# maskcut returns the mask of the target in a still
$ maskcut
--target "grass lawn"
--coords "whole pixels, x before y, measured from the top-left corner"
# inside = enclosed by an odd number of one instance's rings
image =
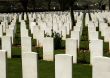
[[[22,70],[21,59],[19,58],[13,58],[10,60],[9,58],[7,61],[8,68],[6,69],[8,70],[7,73],[7,78],[22,78]],[[49,62],[41,60],[39,60],[39,66],[38,64],[39,70],[39,78],[55,78],[55,63],[53,62]],[[88,64],[73,64],[73,70],[74,68],[73,73],[73,78],[92,78],[92,67]]]

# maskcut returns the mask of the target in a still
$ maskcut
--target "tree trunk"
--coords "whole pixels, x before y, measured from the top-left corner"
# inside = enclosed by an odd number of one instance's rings
[[[34,0],[32,0],[33,2],[32,1],[33,5],[33,9],[35,12],[36,7],[35,9],[36,5],[36,1]]]
[[[70,3],[70,12],[72,25],[72,31],[74,26],[75,26],[75,22],[73,9],[73,3],[75,3],[71,0]]]
[[[64,5],[63,0],[59,0],[60,8],[61,11],[64,11]]]
[[[110,9],[110,0],[109,1],[109,11]]]
[[[48,10],[50,10],[50,9],[51,5],[50,7],[51,1],[52,0],[49,0],[48,5]]]
[[[20,0],[21,3],[23,7],[25,12],[27,12],[27,10],[28,0]]]

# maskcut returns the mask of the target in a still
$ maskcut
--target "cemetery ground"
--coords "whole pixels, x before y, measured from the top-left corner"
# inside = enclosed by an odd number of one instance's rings
[[[85,23],[85,16],[83,19],[83,23],[84,23],[83,25],[84,29],[83,27],[83,32],[81,37],[80,48],[78,51],[78,64],[73,64],[74,73],[73,76],[75,78],[92,78],[92,66],[89,64],[90,60],[89,62],[90,58],[89,47],[88,34],[88,30],[86,29],[88,29],[85,25],[84,27]],[[20,30],[19,26],[21,24],[17,21],[16,23],[17,27],[17,31],[15,36],[14,43],[12,47],[12,59],[8,59],[7,64],[7,78],[22,78],[22,66],[21,62],[22,64],[21,59],[21,48],[20,44],[21,46],[20,34]],[[35,43],[36,43],[34,39],[32,39],[32,50],[33,52],[37,52],[38,54],[39,62],[38,60],[39,64],[38,62],[39,70],[39,78],[55,78],[55,62],[51,62],[45,61],[42,60],[43,56],[43,52],[42,48],[35,47]],[[54,52],[56,54],[64,54],[65,52],[65,41],[62,41],[61,39],[61,46],[60,48],[56,48]],[[108,51],[109,46],[108,48],[108,43],[105,43],[104,41],[104,49],[103,47],[104,52],[104,56],[108,56],[109,58],[110,54],[108,53],[109,49]],[[26,21],[27,27],[28,28],[29,26],[29,22],[28,20]],[[102,35],[99,35],[101,40],[102,39],[104,38],[100,36]],[[32,37],[31,33],[30,36]],[[99,28],[96,29],[99,30]]]

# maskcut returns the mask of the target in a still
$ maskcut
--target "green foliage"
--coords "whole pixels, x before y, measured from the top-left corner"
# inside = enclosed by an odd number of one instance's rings
[[[14,44],[12,45],[16,46],[21,44],[20,31],[20,24],[17,19],[16,26],[16,31],[14,40]]]
[[[105,39],[103,38],[105,37],[101,36],[101,31],[99,31],[99,38],[103,40]]]
[[[81,41],[86,41],[88,38],[88,36],[84,35],[85,36],[81,36]]]
[[[104,52],[109,52],[109,43],[108,42],[104,42],[103,44],[103,48]]]
[[[12,46],[12,57],[15,58],[20,58],[21,56],[21,47],[19,45],[18,47],[16,46],[17,47]]]
[[[83,30],[83,31],[82,35],[86,35],[87,37],[88,33],[88,27],[84,27]]]
[[[14,46],[21,45],[21,39],[19,37],[15,37],[14,42]]]
[[[65,49],[65,40],[62,40],[59,34],[55,34],[54,37],[54,48],[55,50],[60,49]]]
[[[61,36],[60,38],[59,34],[55,34],[54,37],[54,49],[57,50],[55,49],[60,49],[61,47]]]
[[[110,52],[104,52],[104,56],[106,57],[110,57]]]
[[[89,50],[89,41],[81,41],[80,44],[80,50]]]
[[[41,59],[43,58],[43,48],[38,47],[37,46],[36,51],[38,54],[38,58]]]
[[[37,42],[36,43],[36,39],[32,39],[32,45],[33,47],[36,46]]]
[[[70,35],[66,35],[66,38],[70,38],[71,36]]]
[[[57,49],[59,50],[55,50],[54,53],[57,54],[65,54],[65,50]]]
[[[90,62],[90,52],[87,50],[83,50],[79,52],[78,53],[78,60],[77,58],[78,62],[78,63],[85,64],[89,64]]]
[[[62,39],[61,44],[61,49],[65,49],[65,44],[66,44],[64,39],[63,41]]]
[[[96,27],[96,31],[99,31],[99,27]]]

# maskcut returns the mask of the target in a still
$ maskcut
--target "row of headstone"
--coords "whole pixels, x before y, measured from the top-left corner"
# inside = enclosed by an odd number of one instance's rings
[[[12,52],[11,54],[12,48],[12,46],[15,35],[16,31],[16,21],[17,17],[16,16],[18,15],[14,15],[8,14],[10,15],[4,14],[3,18],[0,20],[2,20],[0,26],[0,32],[1,44],[1,48],[2,50],[6,50],[7,54],[7,58],[11,58],[12,56]]]
[[[2,41],[1,45],[2,43],[2,50],[6,50],[7,52],[7,57],[10,58],[12,57],[12,53],[11,52],[12,48],[11,37],[9,36],[2,36],[1,43]]]
[[[22,54],[22,72],[23,78],[31,78],[29,77],[34,78],[39,78],[38,75],[39,74],[38,71],[39,73],[38,68],[38,54],[34,52],[25,52],[23,53]],[[73,75],[72,68],[72,64],[73,60],[72,62],[73,59],[71,55],[63,54],[57,54],[59,55],[55,55],[55,78],[72,78],[72,73]],[[7,76],[7,68],[6,64],[7,62],[7,58],[6,51],[2,50],[0,50],[0,78],[6,78]],[[59,67],[60,66],[62,67]]]
[[[49,61],[53,61],[54,59],[54,42],[53,38],[49,37],[45,38],[44,37],[43,44],[43,60]],[[76,39],[69,38],[67,39],[66,40],[66,45],[65,43],[66,47],[65,53],[67,54],[71,54],[70,55],[74,56],[73,59],[74,62],[72,63],[77,63],[77,56],[78,42]],[[22,53],[27,52],[31,52],[32,50],[32,46],[31,37],[22,37],[21,40]]]
[[[72,78],[73,71],[72,66],[73,68],[73,59],[71,55],[65,54],[59,54],[55,55],[55,78]],[[39,78],[38,75],[39,74],[38,71],[38,54],[34,52],[24,52],[26,53],[22,53],[22,72],[23,78]],[[110,67],[110,58],[106,57],[99,56],[92,58],[93,62],[92,78],[105,78],[103,77],[109,78],[110,76],[109,65]],[[5,50],[0,50],[0,78],[6,78],[7,76],[7,70],[6,72],[7,68],[6,64],[7,62],[7,54]]]
[[[48,13],[44,12],[46,13],[38,13],[34,19],[38,19],[37,20],[36,22],[30,19],[33,17],[29,14],[30,21],[29,19],[30,26],[29,24],[30,27],[29,27],[31,31],[32,35],[33,33],[33,38],[36,38],[37,36],[36,37],[37,32],[43,31],[42,32],[42,34],[46,34],[48,36],[52,36],[52,33],[57,32],[55,33],[59,33],[62,38],[62,40],[66,40],[66,36],[69,35],[70,35],[70,31],[72,28],[71,24],[70,17],[69,13],[65,12],[63,14],[67,16],[62,17],[64,16],[62,15],[59,13],[60,14],[54,13],[55,14]],[[75,20],[82,20],[83,14],[79,14],[81,15],[79,17],[77,13],[76,17],[77,15],[77,19]],[[39,41],[38,37],[37,39]],[[76,30],[78,29],[77,27]],[[49,22],[48,20],[49,18]],[[45,19],[42,19],[43,18]],[[46,33],[43,33],[44,32]]]
[[[47,12],[42,12],[44,13],[28,13],[29,21],[29,28],[31,32],[32,35],[33,33],[33,38],[36,39],[37,43],[38,48],[39,47],[42,47],[43,45],[43,41],[44,35],[51,36],[53,35],[51,34],[55,32],[60,34],[63,40],[66,40],[66,36],[69,35],[70,35],[70,31],[72,28],[71,23],[70,16],[69,12],[51,12],[53,13],[49,12],[51,13]],[[27,37],[28,35],[28,30],[26,28],[25,20],[26,19],[22,19],[22,15],[23,15],[24,18],[28,17],[26,15],[26,13],[22,14],[19,14],[19,22],[21,22],[21,37],[24,36],[25,36],[24,33],[26,34]],[[77,23],[81,21],[82,24],[83,15],[84,14],[80,12],[80,13],[75,12],[75,19],[77,22]],[[80,36],[82,32],[81,31],[82,31],[81,24],[77,24],[77,25],[75,28],[76,31],[79,31],[80,30]],[[79,25],[81,26],[78,27],[78,25]],[[43,35],[40,35],[41,34]],[[79,40],[78,41],[79,43]]]
[[[109,42],[109,46],[110,44],[109,40],[110,41],[109,37],[110,38],[109,32],[109,28],[107,24],[108,23],[104,23],[104,18],[106,17],[108,20],[109,23],[109,12],[108,15],[104,16],[106,14],[101,13],[97,13],[93,14],[91,12],[92,23],[89,19],[89,15],[86,15],[86,21],[85,25],[88,26],[88,35],[90,42],[89,42],[90,58],[90,63],[91,63],[93,68],[91,69],[93,69],[92,72],[92,78],[108,78],[110,77],[110,73],[109,69],[110,65],[110,58],[106,57],[103,56],[103,40],[100,40],[99,37],[99,32],[100,30],[101,31],[101,35],[104,36],[104,40],[105,42]],[[98,27],[98,20],[99,22],[99,31],[97,31],[96,32],[96,27]]]
[[[77,50],[79,47],[80,38],[83,29],[81,20],[82,18],[76,17],[81,23],[78,23],[77,22],[76,26],[75,26],[73,31],[71,31],[71,38],[67,38],[67,39],[65,38],[65,28],[64,28],[62,33],[63,35],[63,39],[65,40],[66,39],[66,49],[66,54],[63,54],[55,55],[55,77],[58,78],[62,78],[60,77],[67,78],[72,78],[72,63],[77,63]],[[96,30],[97,25],[88,21],[86,24],[88,27],[88,31],[90,43],[89,42],[90,58],[90,62],[93,66],[93,78],[99,78],[100,76],[104,77],[104,72],[109,78],[109,72],[107,68],[109,67],[109,59],[103,57],[103,40],[98,39],[98,32]],[[28,36],[28,28],[27,30],[26,25],[24,21],[24,20],[20,20],[21,24],[21,38],[22,56],[22,60],[23,74],[23,78],[28,78],[32,77],[33,78],[37,78],[38,76],[38,70],[37,66],[38,58],[37,53],[33,53],[32,50],[32,46],[31,37]],[[37,28],[35,29],[38,30],[40,29],[33,25],[32,27],[30,25],[31,33],[33,34],[36,36],[34,36],[38,41],[38,45],[43,46],[43,60],[49,61],[53,61],[54,59],[54,43],[53,38],[49,37],[44,37],[44,33],[40,33],[42,34],[39,33],[41,31],[45,32],[42,30],[41,30],[38,32],[40,35],[35,35],[36,33],[34,32],[35,30],[31,28]],[[0,78],[6,78],[6,67],[1,66],[2,65],[6,66],[6,57],[7,57],[10,58],[11,58],[11,46],[12,42],[11,38],[14,37],[8,33],[7,32],[7,36],[2,36],[2,49],[3,49],[0,54],[1,57],[0,58],[1,61],[0,62],[1,69],[3,68],[4,72],[5,73],[1,75],[0,73]],[[103,27],[102,26],[106,24],[101,24],[103,25],[99,25],[99,30],[101,31],[101,35],[104,36],[105,36],[105,33],[104,33],[107,26]],[[103,20],[102,18],[98,21],[102,22]],[[12,31],[6,30],[6,33],[7,31],[10,32],[12,34]],[[43,15],[39,17],[42,19],[41,17],[45,16]],[[102,65],[104,65],[107,67],[102,67]],[[62,65],[62,67],[59,67],[59,65]],[[26,68],[30,66],[30,68],[28,69]],[[26,20],[26,14],[25,16],[25,20]],[[14,28],[13,33],[15,30],[15,28]],[[6,52],[7,52],[7,56],[6,56]],[[97,75],[102,74],[99,76]],[[100,56],[102,58],[99,58]],[[31,61],[33,63],[30,63]],[[1,73],[3,72],[0,71],[0,72]],[[44,21],[46,20],[41,20]],[[57,32],[56,28],[55,29]],[[43,38],[42,40],[40,39]],[[101,63],[101,66],[99,66],[100,65]],[[96,73],[97,72],[98,72],[100,73]],[[33,74],[28,74],[31,73]],[[57,17],[56,15],[55,17]],[[94,18],[96,18],[95,16]],[[77,25],[79,24],[79,26]],[[7,29],[9,29],[8,27]],[[25,31],[26,29],[26,33]],[[107,33],[106,35],[108,35]],[[6,51],[4,51],[5,49]],[[98,58],[96,58],[97,56]],[[107,63],[106,61],[107,59]],[[30,62],[28,62],[29,60]],[[98,65],[99,67],[98,69]],[[100,72],[99,71],[100,68]],[[88,20],[88,17],[87,18]],[[42,41],[39,41],[40,40]],[[95,58],[97,59],[94,59]]]
[[[0,26],[0,38],[2,38],[2,36],[8,36],[11,37],[11,41],[13,45],[13,42],[16,31],[16,15],[12,16],[14,15],[9,15],[11,16],[7,16],[2,19]],[[10,17],[13,16],[13,18]],[[3,21],[3,19],[4,19],[4,20]],[[10,24],[9,25],[9,23],[10,23]],[[4,34],[5,34],[6,35],[4,35]]]
[[[21,45],[22,45],[22,52],[32,51],[32,48],[31,48],[32,46],[31,45],[33,44],[31,43],[31,38],[30,37],[28,37],[28,30],[26,29],[26,25],[25,22],[23,20],[21,21],[21,32],[24,32],[25,30],[27,30],[27,32],[26,32],[27,33],[27,36],[26,37],[24,37],[26,34],[22,33],[22,35],[24,35],[24,36],[21,36]],[[71,38],[74,39],[75,42],[78,42],[76,44],[74,44],[75,47],[73,47],[75,49],[75,52],[72,53],[71,55],[73,55],[74,56],[75,64],[77,62],[77,48],[79,48],[79,43],[80,43],[80,36],[81,36],[82,30],[83,27],[81,26],[82,23],[79,24],[80,26],[79,27],[77,26],[78,24],[74,27],[74,31],[71,32]],[[51,54],[51,60],[54,59],[54,56],[53,56],[54,52],[53,52],[53,46],[50,49],[52,49],[52,50],[49,50],[50,52],[52,52],[50,53]],[[44,45],[47,43],[44,43],[42,37],[40,37],[40,39],[39,40],[41,40],[40,42],[42,43],[41,45],[43,46],[43,48],[45,48],[45,46]],[[48,52],[48,48],[46,48],[47,51],[46,51],[45,50],[43,51],[44,53],[43,53],[44,54],[44,57],[46,56],[46,53],[45,52]],[[90,37],[93,38],[94,34],[93,34],[93,31],[91,31],[93,35],[93,36]],[[39,36],[42,36],[43,34],[40,34]],[[67,43],[67,45],[72,45],[72,44],[69,44]],[[97,39],[97,35],[96,35],[96,39]],[[68,47],[66,47],[66,51]],[[12,53],[9,51],[10,54]],[[39,45],[39,42],[37,43]],[[48,57],[48,60],[49,60],[49,57]],[[95,40],[95,38],[93,40]],[[49,41],[47,40],[47,42]],[[68,52],[65,52],[68,53]],[[95,31],[94,32],[95,33]],[[53,43],[52,44],[53,45]],[[46,46],[46,47],[48,47]],[[76,53],[74,54],[74,53]],[[80,18],[81,19],[81,18]],[[31,28],[31,27],[30,27]],[[41,39],[42,39],[42,40]],[[68,40],[67,40],[68,41]],[[71,40],[70,40],[71,41]],[[76,41],[75,40],[76,40]],[[95,45],[95,44],[94,45]],[[7,50],[7,49],[6,49]],[[70,49],[71,50],[71,49]],[[51,53],[52,53],[52,54]]]
[[[109,21],[109,12],[105,11],[104,12],[98,12],[93,14],[93,13],[91,13],[92,23],[91,25],[90,24],[88,25],[89,28],[87,28],[93,31],[93,30],[96,30],[96,27],[99,27],[99,30],[101,32],[101,36],[103,36],[104,37],[104,42],[109,42],[109,50],[110,50],[110,31],[109,30],[110,30],[109,23],[110,23],[110,21]],[[94,36],[96,36],[96,34],[94,33]],[[93,25],[93,24],[95,24]],[[98,23],[97,23],[98,22]],[[96,32],[96,31],[95,31]]]
[[[88,28],[88,38],[89,40],[88,39],[89,43],[90,59],[90,64],[93,65],[93,60],[94,62],[93,58],[98,57],[98,56],[103,57],[103,40],[99,39],[99,31],[96,31],[97,26],[98,28],[97,21],[96,17],[97,18],[94,13],[94,16],[92,13],[91,16],[91,21],[89,16],[90,15],[86,14],[86,20],[85,18],[86,24],[85,24]],[[100,26],[99,29],[100,31]],[[93,16],[93,17],[92,18],[92,16]]]
[[[54,43],[53,38],[44,37],[44,34],[47,32],[43,32],[47,30],[43,30],[47,28],[50,27],[48,26],[43,26],[46,27],[46,28],[42,28],[42,25],[40,26],[35,23],[37,22],[33,22],[30,18],[29,24],[30,22],[29,26],[29,30],[31,30],[31,34],[33,34],[33,38],[36,39],[37,44],[36,42],[37,47],[43,47],[43,59],[49,61],[53,61],[54,59],[54,45],[53,47]],[[77,49],[79,48],[80,40],[80,36],[82,35],[82,31],[83,29],[82,24],[83,14],[79,14],[81,15],[76,17],[77,23],[75,27],[74,26],[74,31],[71,31],[71,37],[70,41],[72,41],[72,43],[72,44],[71,43],[71,42],[68,41],[68,37],[66,40],[66,37],[67,33],[70,34],[70,31],[71,27],[66,29],[65,25],[63,28],[63,25],[61,29],[60,27],[62,33],[59,33],[63,35],[62,39],[67,41],[66,45],[72,45],[74,45],[72,49],[74,49],[74,51],[73,51],[69,48],[72,48],[67,46],[66,48],[66,52],[64,53],[68,54],[72,54],[70,55],[74,56],[74,63],[77,63]],[[20,20],[21,24],[21,42],[22,52],[26,51],[25,52],[27,51],[25,50],[30,51],[31,49],[31,45],[32,45],[30,40],[27,38],[29,38],[28,33],[28,29],[26,28],[26,24],[24,20]],[[42,21],[40,21],[41,24],[43,20],[43,22],[46,21],[47,23],[47,18],[48,20],[47,16],[51,15],[49,14],[43,13],[42,15],[42,12],[40,16],[40,14],[38,14],[38,18],[37,19]],[[52,34],[51,27],[51,25],[50,28],[48,32],[50,34]],[[60,17],[55,14],[56,15],[54,16],[59,18]],[[67,49],[72,51],[68,52],[67,52]],[[59,20],[57,18],[55,19],[52,20],[57,20],[55,21]],[[43,18],[46,17],[45,19],[46,20],[42,19]],[[29,15],[29,17],[33,17],[31,16]],[[20,17],[18,18],[21,18],[21,14]],[[62,15],[59,16],[62,17]],[[51,18],[51,17],[52,16],[48,17]],[[62,20],[64,21],[63,18]],[[33,18],[35,19],[37,18]],[[60,20],[58,21],[58,22],[60,21]],[[74,43],[75,41],[75,45]],[[67,14],[68,16],[68,13]],[[54,28],[53,29],[54,31]],[[26,43],[28,44],[25,44]]]

